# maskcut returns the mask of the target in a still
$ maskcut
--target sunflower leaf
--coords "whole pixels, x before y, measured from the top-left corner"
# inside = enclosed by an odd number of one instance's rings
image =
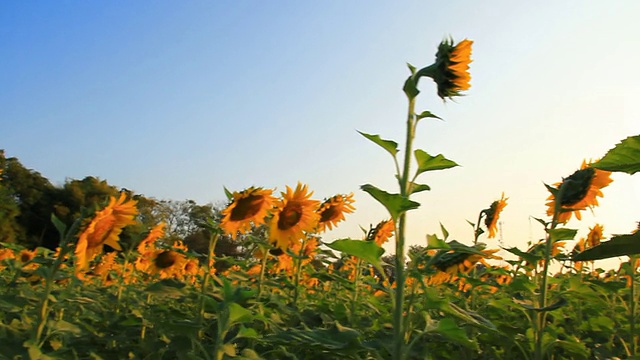
[[[430,186],[429,186],[425,184],[419,184],[412,182],[410,184],[410,189],[409,193],[412,194],[424,191],[429,191],[431,190]]]
[[[417,88],[417,79],[416,77],[415,79],[413,75],[407,78],[403,87],[403,90],[407,96],[408,99],[413,99],[417,97],[417,96],[420,92]]]
[[[385,207],[389,212],[394,222],[396,222],[400,214],[406,211],[418,208],[420,204],[414,201],[408,199],[399,194],[391,194],[379,189],[371,184],[366,184],[361,186],[362,190],[368,193]]]
[[[551,238],[551,241],[554,242],[562,240],[573,240],[578,230],[574,229],[561,228],[559,229],[551,229],[547,230]]]
[[[603,242],[576,255],[571,259],[574,261],[578,261],[597,260],[626,255],[628,256],[640,253],[640,231],[633,234],[615,235],[609,241]]]
[[[438,322],[438,326],[434,329],[430,330],[429,332],[438,334],[452,341],[468,348],[474,349],[477,348],[477,344],[472,341],[468,338],[467,333],[463,328],[459,327],[453,319],[449,317],[445,317]]]
[[[339,251],[348,255],[357,257],[373,265],[383,274],[382,264],[380,259],[385,250],[372,241],[355,240],[346,238],[348,239],[343,239],[335,240],[334,242],[324,244],[328,247],[334,250]]]
[[[417,115],[417,120],[419,120],[425,118],[435,118],[441,120],[443,119],[429,111],[423,111],[422,113]]]
[[[436,155],[435,157],[430,155],[426,152],[419,149],[414,152],[416,159],[418,163],[417,175],[427,171],[441,170],[451,168],[459,165],[453,161],[447,159],[441,154]]]
[[[398,145],[399,144],[394,141],[390,140],[381,139],[379,135],[373,135],[365,133],[358,131],[358,133],[359,133],[368,139],[377,144],[383,148],[388,152],[395,158],[395,157],[398,152]]]
[[[593,167],[602,170],[617,172],[625,172],[631,175],[639,171],[640,171],[640,135],[630,136],[623,140],[612,149],[609,150],[602,159],[591,165]]]

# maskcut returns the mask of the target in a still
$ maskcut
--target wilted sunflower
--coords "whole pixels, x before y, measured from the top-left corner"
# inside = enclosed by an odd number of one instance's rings
[[[317,211],[320,216],[318,227],[319,232],[325,231],[327,227],[331,230],[333,226],[336,226],[338,222],[345,220],[344,213],[352,213],[355,209],[351,204],[356,201],[353,198],[353,193],[346,195],[342,195],[342,194],[334,196],[326,200],[322,203]]]
[[[578,220],[581,220],[581,211],[598,205],[597,196],[603,197],[601,189],[609,185],[613,180],[610,178],[611,172],[597,169],[592,167],[583,160],[581,168],[568,177],[561,182],[554,184],[554,190],[548,198],[547,206],[548,206],[547,214],[552,217],[554,213],[556,201],[559,200],[561,209],[566,210],[559,212],[557,220],[560,223],[566,223],[574,213]],[[562,186],[566,186],[561,199],[556,199],[556,196]]]
[[[436,82],[438,91],[438,96],[444,99],[459,96],[461,91],[470,89],[470,75],[468,71],[471,60],[471,53],[473,41],[465,39],[454,46],[452,39],[441,41],[436,56],[436,60],[434,64],[419,71],[417,76],[429,76]]]
[[[314,192],[307,193],[307,186],[299,183],[294,192],[288,185],[286,193],[282,193],[282,198],[277,201],[270,224],[270,241],[278,247],[283,250],[287,248],[304,237],[304,233],[313,231],[316,227],[320,217],[316,211],[319,205],[319,201],[309,199]]]
[[[382,221],[377,224],[375,228],[371,229],[367,235],[367,241],[374,241],[377,245],[381,246],[391,238],[394,234],[395,229],[395,225],[392,219]]]
[[[271,195],[273,190],[251,187],[241,192],[235,192],[232,194],[233,198],[232,202],[222,212],[223,217],[220,224],[221,228],[235,240],[238,232],[245,232],[250,230],[252,222],[256,227],[265,223],[265,218],[273,206],[276,199]]]
[[[508,198],[504,198],[504,193],[502,193],[501,199],[493,202],[488,209],[483,210],[486,216],[485,219],[485,224],[489,232],[488,238],[494,238],[497,232],[497,222],[502,211],[506,207]]]
[[[102,251],[104,245],[108,245],[116,250],[122,250],[118,242],[120,234],[125,226],[135,224],[134,219],[138,212],[136,206],[137,201],[133,200],[127,200],[124,191],[118,199],[112,196],[107,206],[101,210],[97,212],[92,220],[80,234],[76,247],[75,252],[77,260],[77,272],[81,271],[87,268],[89,262],[94,256]]]

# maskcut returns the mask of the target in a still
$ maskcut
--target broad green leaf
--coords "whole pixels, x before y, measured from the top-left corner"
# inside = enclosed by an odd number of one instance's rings
[[[451,247],[443,240],[438,238],[437,235],[433,234],[429,234],[426,236],[427,240],[427,248],[430,249],[450,249]]]
[[[576,255],[571,259],[574,261],[579,261],[596,260],[627,255],[640,254],[640,231],[633,234],[617,235],[612,237],[609,241],[603,242],[596,246],[586,250]]]
[[[577,232],[577,230],[575,229],[561,228],[557,229],[551,229],[547,230],[551,238],[552,243],[555,243],[556,241],[567,240],[573,240]]]
[[[242,323],[253,320],[252,312],[244,308],[240,305],[236,303],[231,303],[228,305],[229,317],[229,326],[230,326],[236,323]]]
[[[151,284],[147,286],[146,291],[157,294],[161,295],[174,296],[179,296],[185,294],[184,287],[187,285],[175,279],[164,279],[157,282]]]
[[[423,111],[421,114],[417,115],[417,119],[419,120],[425,118],[436,118],[441,120],[443,119],[434,114],[429,111]]]
[[[591,165],[592,167],[603,170],[615,172],[624,172],[632,175],[640,170],[640,135],[633,135],[623,140],[612,149],[610,149],[602,159]]]
[[[446,317],[439,321],[438,325],[436,329],[429,331],[440,334],[446,338],[466,347],[471,348],[475,348],[476,344],[470,340],[467,336],[466,331],[458,326],[452,318]]]
[[[381,139],[379,135],[373,135],[365,133],[358,131],[358,132],[366,138],[370,140],[380,146],[388,152],[395,158],[395,157],[398,152],[398,145],[395,141],[389,140]]]
[[[372,241],[368,241],[348,239],[340,239],[330,243],[325,243],[326,246],[334,250],[339,251],[348,255],[357,257],[375,266],[378,270],[382,272],[382,264],[380,258],[385,250]]]
[[[412,75],[407,78],[403,87],[403,91],[404,91],[408,99],[414,99],[420,92],[417,88],[417,81]]]
[[[62,320],[50,320],[47,322],[47,326],[53,331],[67,332],[72,333],[76,335],[81,335],[82,331],[78,326],[69,322]]]
[[[542,256],[541,256],[527,252],[522,251],[515,247],[511,247],[513,248],[502,248],[505,250],[519,257],[523,260],[529,262],[527,263],[535,264],[540,260],[542,259]]]
[[[417,175],[427,171],[441,170],[451,168],[459,165],[453,161],[447,159],[441,154],[436,155],[435,157],[430,155],[422,150],[419,149],[414,152],[416,159],[418,163]]]
[[[414,201],[408,199],[399,194],[391,194],[379,189],[371,184],[366,184],[361,186],[362,190],[368,193],[384,206],[389,212],[394,222],[396,222],[400,214],[406,211],[418,208],[420,204]]]

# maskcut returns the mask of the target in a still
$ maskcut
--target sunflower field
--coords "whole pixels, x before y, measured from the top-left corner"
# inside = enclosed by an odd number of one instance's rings
[[[410,74],[402,87],[408,101],[405,144],[401,152],[397,142],[362,132],[363,136],[391,155],[399,188],[392,193],[368,183],[360,187],[389,211],[386,219],[374,219],[360,238],[324,239],[323,233],[340,225],[356,208],[352,193],[337,194],[319,201],[306,184],[298,183],[277,194],[271,189],[256,186],[238,191],[225,190],[228,202],[217,218],[207,218],[200,224],[208,233],[207,251],[194,251],[179,240],[166,237],[166,222],[140,230],[141,213],[138,202],[127,190],[101,200],[100,206],[68,219],[52,214],[48,220],[60,235],[56,251],[42,247],[30,248],[9,242],[0,245],[0,359],[531,359],[594,359],[639,358],[636,308],[640,246],[640,230],[604,239],[603,224],[594,224],[586,235],[564,225],[572,218],[581,219],[581,212],[596,206],[611,182],[611,172],[635,173],[640,171],[640,134],[623,140],[597,161],[587,162],[549,186],[547,218],[536,219],[547,237],[526,249],[504,248],[514,259],[501,259],[497,249],[487,248],[482,239],[496,237],[498,220],[510,200],[503,194],[478,213],[473,240],[467,244],[451,239],[445,227],[427,236],[427,246],[406,246],[407,215],[420,204],[410,197],[430,187],[417,181],[422,173],[456,167],[455,161],[412,147],[419,120],[439,117],[429,111],[416,111],[419,80],[430,77],[437,85],[437,96],[448,101],[470,88],[471,40],[445,40],[438,47],[434,63],[420,69],[409,64]],[[240,241],[248,256],[229,256],[216,253],[220,240]],[[629,257],[615,270],[598,269],[596,260],[620,256]],[[383,244],[395,244],[395,255],[384,256]]]

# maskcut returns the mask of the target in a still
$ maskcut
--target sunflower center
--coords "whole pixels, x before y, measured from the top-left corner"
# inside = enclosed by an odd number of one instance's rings
[[[587,195],[593,179],[595,175],[595,169],[589,167],[589,168],[578,170],[564,180],[563,185],[567,182],[569,182],[562,195],[560,203],[563,206],[570,206],[575,204],[582,200]]]
[[[33,257],[30,253],[25,252],[20,254],[20,261],[23,263],[30,261]]]
[[[278,228],[281,230],[287,230],[291,228],[296,225],[300,221],[302,214],[302,206],[297,203],[288,203],[281,212],[278,222]]]
[[[264,196],[260,195],[250,195],[245,198],[239,199],[231,212],[230,217],[230,221],[241,221],[252,217],[256,215],[260,210],[262,204],[264,200]]]
[[[177,254],[172,251],[168,250],[166,251],[161,252],[163,253],[158,254],[154,262],[156,266],[160,269],[165,269],[170,267],[174,265],[177,260]]]
[[[337,206],[330,206],[321,212],[320,221],[321,222],[326,222],[337,219],[340,216],[341,212],[338,208]]]

